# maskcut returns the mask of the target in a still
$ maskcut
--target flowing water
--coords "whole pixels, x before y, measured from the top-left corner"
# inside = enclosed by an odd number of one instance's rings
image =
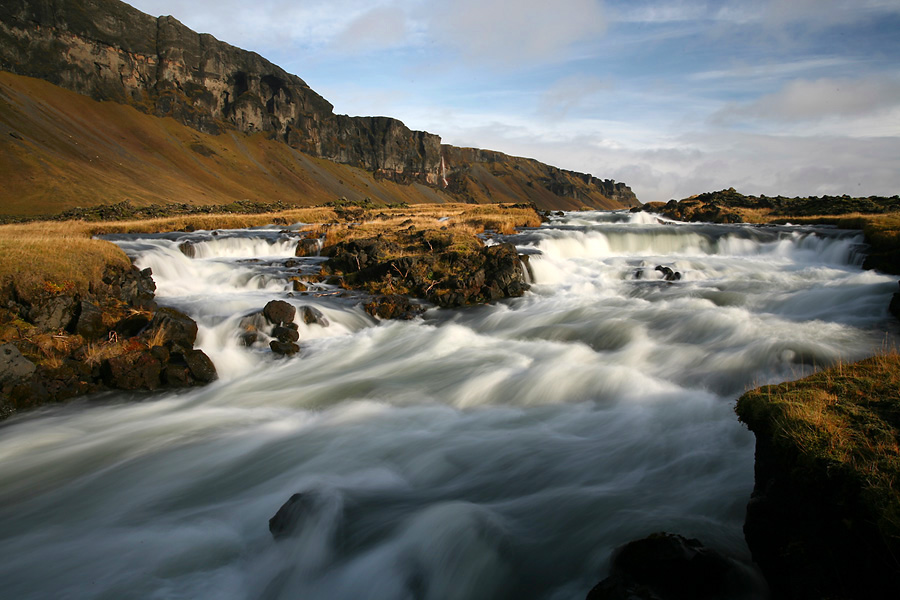
[[[660,529],[681,533],[746,562],[750,558],[740,531],[753,480],[753,436],[734,418],[733,402],[747,387],[804,376],[818,366],[860,358],[892,342],[887,307],[897,280],[859,269],[861,238],[853,233],[802,228],[676,224],[646,214],[572,213],[508,239],[531,256],[533,287],[524,297],[464,310],[432,310],[413,322],[374,322],[350,299],[323,288],[289,296],[286,276],[317,269],[318,257],[288,268],[297,234],[272,228],[115,238],[141,267],[152,267],[160,302],[189,312],[200,324],[198,344],[217,364],[220,380],[204,388],[149,394],[110,393],[11,419],[0,428],[0,576],[3,598],[427,599],[580,598],[606,573],[613,548]],[[290,359],[274,357],[262,341],[250,349],[240,344],[238,320],[276,297],[320,309],[331,325],[300,324],[302,353]],[[309,510],[296,536],[274,541],[267,520],[294,492],[307,492]],[[682,272],[681,281],[665,282],[657,264]],[[180,241],[194,240],[193,260],[177,250]]]

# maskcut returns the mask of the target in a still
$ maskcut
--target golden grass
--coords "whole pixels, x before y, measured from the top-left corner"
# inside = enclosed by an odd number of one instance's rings
[[[744,394],[738,402],[736,410],[741,419],[755,429],[761,427],[769,429],[776,444],[796,449],[802,462],[836,473],[842,473],[858,482],[865,503],[877,518],[879,526],[887,534],[900,542],[900,355],[895,351],[890,351],[853,364],[841,364],[798,381],[762,387]]]

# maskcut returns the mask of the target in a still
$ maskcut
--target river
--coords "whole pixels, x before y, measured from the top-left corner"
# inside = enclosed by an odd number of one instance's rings
[[[672,223],[647,214],[584,212],[554,217],[542,227],[504,238],[531,255],[533,286],[524,297],[462,310],[433,309],[412,322],[374,322],[354,301],[324,287],[290,295],[286,276],[316,269],[320,258],[305,258],[289,269],[297,236],[275,228],[114,237],[140,268],[152,267],[159,302],[188,312],[201,326],[197,344],[215,361],[221,379],[203,388],[140,394],[109,393],[14,417],[0,426],[0,577],[3,598],[280,599],[581,599],[607,572],[613,548],[658,530],[678,532],[748,562],[741,526],[753,482],[753,435],[734,417],[733,402],[747,388],[806,375],[817,367],[862,358],[891,343],[897,330],[886,310],[897,279],[861,269],[862,238],[857,233],[819,228]],[[320,309],[331,325],[299,324],[301,352],[292,358],[275,357],[263,343],[249,348],[240,344],[238,320],[274,298]],[[267,522],[292,494],[307,493],[309,512],[295,536],[273,541]],[[680,281],[665,282],[657,264],[682,273]],[[177,245],[190,238],[196,257],[186,258]]]

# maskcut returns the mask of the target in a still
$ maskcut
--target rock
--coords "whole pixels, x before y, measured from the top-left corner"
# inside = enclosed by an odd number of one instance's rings
[[[72,296],[49,296],[35,300],[28,312],[28,319],[36,326],[44,330],[54,331],[59,330],[68,330],[74,324],[79,303]]]
[[[198,330],[196,322],[187,315],[171,307],[162,307],[154,314],[149,324],[149,328],[153,331],[164,327],[166,334],[166,342],[168,346],[185,350],[192,349],[197,336]]]
[[[527,287],[525,280],[524,270],[517,251],[514,245],[510,243],[503,243],[484,248],[485,260],[484,268],[485,274],[485,281],[490,285],[495,284],[500,292],[500,297],[515,297],[523,295]]]
[[[298,292],[304,292],[308,290],[307,285],[303,283],[300,279],[296,277],[292,277],[291,279],[293,291]]]
[[[296,314],[296,310],[294,306],[287,302],[280,300],[272,300],[264,306],[263,313],[268,321],[275,325],[280,325],[292,322]]]
[[[703,546],[698,540],[667,533],[655,533],[643,539],[631,542],[620,548],[614,554],[610,576],[603,580],[588,593],[587,600],[716,600],[755,599],[765,597],[765,586],[750,570],[741,566],[735,561]]]
[[[303,519],[308,516],[313,510],[315,506],[315,501],[311,494],[307,493],[295,493],[281,506],[273,517],[269,519],[269,530],[275,540],[287,537],[298,530],[303,525]]]
[[[297,245],[295,252],[295,256],[302,257],[319,255],[319,244],[318,240],[310,238],[300,239]]]
[[[36,369],[36,365],[23,356],[15,345],[11,343],[0,345],[0,391],[9,385],[17,383],[30,378],[34,373]]]
[[[340,242],[336,245],[327,249],[327,253],[332,257],[326,263],[328,268],[346,273],[358,272],[374,266],[387,259],[389,255],[399,252],[399,248],[396,244],[376,238],[365,238],[355,240]]]
[[[299,334],[296,329],[284,326],[276,326],[273,331],[273,337],[274,337],[281,342],[297,342],[299,339]]]
[[[259,334],[255,331],[246,331],[240,335],[240,339],[243,346],[249,347],[253,345],[259,338]]]
[[[196,249],[194,245],[191,241],[185,241],[178,244],[178,249],[187,257],[192,259],[196,257]]]
[[[300,316],[304,323],[309,324],[317,324],[323,327],[327,327],[331,324],[321,311],[314,307],[305,305],[300,307]]]
[[[207,383],[217,379],[217,371],[211,359],[202,351],[198,349],[185,350],[182,354],[193,378],[198,382]]]
[[[299,261],[292,259],[287,259],[283,264],[284,267],[288,268],[292,268],[296,267],[301,264],[300,261]]]
[[[162,364],[147,350],[135,350],[112,357],[104,361],[101,366],[101,376],[105,384],[109,387],[117,389],[132,390],[144,389],[153,390],[161,385]]]
[[[364,310],[372,316],[381,319],[397,319],[408,320],[413,318],[425,310],[421,305],[412,303],[408,297],[400,295],[387,295],[375,298],[374,300],[364,305]]]
[[[107,338],[108,330],[103,321],[103,313],[97,305],[86,301],[81,301],[79,307],[77,320],[75,324],[75,332],[89,341],[94,341]]]
[[[296,343],[290,342],[285,342],[274,340],[270,341],[270,348],[274,353],[282,355],[293,355],[300,351],[300,347]]]
[[[655,268],[656,271],[660,271],[663,275],[664,280],[669,281],[679,281],[682,277],[682,273],[674,271],[669,267],[661,265],[657,265]]]
[[[126,338],[133,337],[141,333],[151,322],[150,317],[143,313],[135,313],[118,321],[113,328],[119,338]]]

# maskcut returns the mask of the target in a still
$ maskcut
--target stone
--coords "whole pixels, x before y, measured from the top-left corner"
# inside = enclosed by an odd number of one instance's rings
[[[587,600],[751,600],[765,597],[765,584],[752,570],[721,554],[705,547],[699,540],[686,538],[680,535],[660,532],[624,545],[614,553],[610,575],[588,593]]]
[[[187,350],[192,349],[198,333],[197,323],[190,317],[182,312],[170,307],[164,307],[157,310],[150,321],[149,328],[153,330],[165,327],[167,345]]]
[[[281,342],[297,342],[299,339],[299,333],[296,329],[285,326],[276,326],[273,331],[272,335]]]
[[[300,307],[300,316],[304,323],[309,324],[317,324],[323,327],[327,327],[331,324],[321,311],[314,307],[305,305]]]
[[[667,281],[677,281],[682,278],[682,274],[673,270],[669,267],[662,265],[657,265],[655,268],[656,271],[660,271],[663,275],[663,279]]]
[[[146,314],[140,313],[135,313],[118,321],[113,328],[119,338],[124,338],[133,337],[139,334],[150,324],[151,320]]]
[[[28,312],[28,319],[36,326],[46,331],[68,330],[75,322],[78,303],[75,298],[68,296],[50,296],[35,300]]]
[[[273,353],[284,355],[293,355],[300,351],[300,347],[296,343],[290,342],[281,342],[283,341],[272,340],[270,343],[270,348]]]
[[[295,252],[295,256],[302,257],[311,256],[315,256],[319,254],[319,244],[318,240],[311,238],[305,238],[300,240],[299,239]]]
[[[0,345],[0,388],[28,379],[32,376],[36,369],[35,364],[21,354],[17,347],[11,343]]]
[[[264,306],[263,313],[268,321],[275,325],[281,325],[293,321],[296,314],[296,308],[289,303],[281,300],[272,300]]]
[[[207,383],[217,379],[217,372],[215,366],[211,360],[202,350],[196,349],[185,350],[182,354],[185,361],[190,371],[191,376],[198,382]]]
[[[103,321],[103,314],[100,308],[96,305],[87,301],[81,301],[79,307],[77,320],[75,324],[75,332],[89,341],[94,341],[107,338],[108,330]]]
[[[308,290],[307,285],[297,277],[291,277],[292,286],[292,290],[296,292],[304,292]]]
[[[162,364],[147,350],[135,350],[112,357],[104,361],[101,365],[101,376],[104,382],[108,387],[117,389],[130,390],[147,389],[152,391],[161,385]]]
[[[178,244],[178,249],[187,257],[192,259],[196,257],[196,250],[193,243],[190,241],[185,241]]]
[[[304,518],[308,516],[313,511],[315,503],[313,497],[307,493],[295,493],[281,506],[273,517],[269,519],[269,531],[275,540],[287,537],[294,533],[302,526]]]

